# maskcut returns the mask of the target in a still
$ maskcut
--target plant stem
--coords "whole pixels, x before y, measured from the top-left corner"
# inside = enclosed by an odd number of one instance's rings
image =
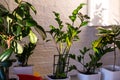
[[[116,53],[115,42],[116,38],[115,40],[115,33],[114,35],[114,39],[113,37],[114,41],[113,39],[114,43],[113,42],[114,46],[114,55],[113,53],[114,57],[114,62],[113,67],[113,71],[115,71],[116,59]]]

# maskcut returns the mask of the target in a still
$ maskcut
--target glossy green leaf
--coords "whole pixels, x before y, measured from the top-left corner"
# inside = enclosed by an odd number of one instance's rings
[[[43,28],[43,27],[39,25],[38,24],[35,28],[36,31],[40,34],[43,39],[44,41],[47,36],[46,33]]]
[[[25,25],[31,27],[37,26],[37,22],[34,20],[30,18],[26,19],[23,21],[27,24]]]
[[[12,53],[13,53],[13,49],[12,48],[8,48],[10,49],[7,49],[0,54],[0,61],[2,62],[9,58]]]
[[[32,9],[32,10],[36,15],[37,12],[34,6],[31,4],[27,2],[26,2],[28,6]]]
[[[32,31],[30,31],[29,36],[30,41],[32,44],[36,44],[38,40],[36,35],[34,35],[36,34],[32,32]]]
[[[23,48],[21,44],[17,42],[14,42],[14,49],[15,53],[20,54],[22,54],[23,50]]]
[[[20,25],[16,24],[14,26],[13,24],[12,31],[13,29],[13,34],[17,36],[19,36],[20,35],[22,30]]]

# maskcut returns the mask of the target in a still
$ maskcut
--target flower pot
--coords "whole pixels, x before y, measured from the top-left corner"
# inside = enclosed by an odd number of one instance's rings
[[[45,76],[45,79],[48,80],[71,80],[70,77],[70,76],[64,79],[52,79],[51,77],[47,76]]]
[[[79,73],[77,74],[78,80],[101,80],[101,73],[99,72],[100,73],[92,74],[87,74]]]
[[[115,66],[115,71],[112,70],[113,66],[114,65],[110,65],[106,66],[102,68],[101,69],[102,76],[102,80],[120,80],[120,67],[119,66]]]
[[[33,66],[28,66],[20,67],[22,66],[18,66],[13,68],[13,72],[16,74],[26,74],[33,75]]]

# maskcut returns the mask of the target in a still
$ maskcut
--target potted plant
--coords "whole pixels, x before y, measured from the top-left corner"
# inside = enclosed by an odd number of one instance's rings
[[[101,71],[103,75],[103,80],[109,80],[107,79],[112,80],[119,80],[120,78],[119,76],[120,72],[119,68],[116,64],[116,58],[117,60],[116,54],[117,56],[116,48],[120,49],[120,41],[119,37],[120,33],[120,26],[118,25],[112,25],[107,28],[105,28],[99,27],[98,29],[99,31],[98,36],[99,34],[100,38],[104,38],[100,40],[103,41],[105,46],[108,46],[112,48],[113,50],[112,51],[114,55],[113,54],[114,59],[113,63],[114,61],[113,65],[104,66],[101,70]]]
[[[70,58],[71,58],[78,61],[83,66],[83,70],[81,71],[75,65],[70,66],[70,70],[76,69],[79,73],[78,73],[78,77],[80,80],[101,80],[101,73],[96,70],[99,69],[102,66],[102,63],[100,61],[101,59],[106,53],[114,51],[115,48],[113,48],[109,45],[108,44],[112,44],[112,42],[113,40],[112,39],[113,39],[113,35],[110,36],[110,35],[107,35],[102,33],[105,33],[105,29],[102,28],[99,28],[101,31],[100,31],[101,34],[98,34],[100,36],[98,37],[99,38],[93,41],[92,43],[92,48],[87,48],[85,47],[83,48],[83,50],[79,50],[80,51],[80,55],[70,54]],[[85,57],[86,55],[89,55],[90,58],[90,60],[88,60],[88,62],[85,62],[86,60],[85,60]],[[90,51],[90,49],[92,49],[93,51],[90,52],[95,52],[91,54],[87,52]],[[119,30],[118,29],[115,29],[118,30],[118,31],[116,31],[117,34],[115,35],[118,36],[119,33]],[[110,32],[112,31],[106,31],[106,33],[111,34]],[[118,40],[115,43],[118,43]],[[103,34],[102,36],[101,34]],[[108,36],[106,37],[106,36]],[[113,34],[113,33],[112,34]],[[88,54],[87,53],[88,53]],[[96,72],[97,71],[97,72]],[[107,74],[108,75],[108,74]],[[115,80],[115,79],[114,80]]]
[[[80,55],[71,54],[69,55],[71,59],[72,57],[72,59],[77,61],[82,65],[83,69],[82,70],[78,69],[75,65],[71,65],[70,67],[70,71],[74,69],[78,71],[79,73],[77,75],[79,80],[101,80],[101,74],[98,69],[101,65],[102,67],[102,63],[100,61],[102,57],[105,53],[110,52],[112,49],[108,47],[109,48],[102,48],[96,47],[96,46],[99,41],[100,40],[96,40],[92,42],[92,48],[91,48],[84,47],[83,50],[79,50],[80,54]],[[88,54],[90,59],[90,60],[87,61],[89,62],[84,62],[86,61],[85,58]],[[88,53],[89,51],[94,52],[94,53],[90,54],[92,53]],[[90,50],[92,49],[93,51]]]
[[[60,18],[60,14],[55,12],[53,12],[55,16],[55,20],[56,20],[59,26],[57,27],[56,27],[52,25],[50,25],[50,31],[48,31],[52,37],[52,39],[56,46],[55,46],[58,53],[58,55],[54,55],[53,73],[52,75],[48,75],[47,78],[49,80],[67,80],[65,79],[69,80],[69,78],[67,74],[68,70],[69,62],[69,56],[68,58],[70,51],[70,49],[73,43],[79,39],[78,35],[81,31],[81,27],[85,26],[87,25],[89,21],[88,22],[89,17],[88,16],[83,14],[80,12],[79,12],[83,7],[85,4],[83,3],[81,4],[73,11],[71,16],[69,16],[69,17],[72,22],[73,23],[66,23],[66,27],[64,24],[63,26],[63,23]],[[79,16],[80,22],[80,24],[77,28],[75,25],[76,20]]]
[[[43,40],[46,36],[44,29],[38,24],[37,23],[33,18],[31,15],[31,9],[36,15],[36,11],[34,7],[35,6],[33,6],[29,3],[25,1],[21,0],[15,0],[16,4],[17,4],[16,8],[13,9],[13,11],[11,11],[3,6],[1,3],[0,8],[0,28],[1,26],[0,31],[0,42],[1,42],[0,44],[3,49],[3,51],[0,55],[0,64],[5,61],[9,60],[9,56],[10,57],[12,53],[16,53],[21,54],[23,51],[23,49],[20,43],[21,40],[22,42],[22,39],[28,36],[29,36],[29,38],[30,42],[34,44],[35,43],[37,42],[37,37],[34,32],[33,32],[31,28],[35,28],[35,30],[36,30],[40,33],[43,38]],[[7,75],[3,75],[6,73],[5,69],[2,69],[7,67],[0,65],[1,66],[0,69],[0,79],[3,80],[8,80],[7,73]],[[9,67],[8,65],[7,70]]]
[[[16,54],[16,57],[18,61],[18,65],[13,68],[15,69],[13,69],[15,74],[28,74],[33,75],[33,66],[28,64],[28,60],[31,55],[33,54],[33,50],[34,50],[36,46],[37,45],[30,42],[29,43],[24,45],[23,50],[24,51],[20,54]]]

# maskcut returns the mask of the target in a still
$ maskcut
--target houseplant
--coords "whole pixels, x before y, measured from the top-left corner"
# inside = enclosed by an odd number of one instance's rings
[[[88,16],[83,14],[80,12],[79,12],[83,7],[85,4],[83,3],[81,4],[73,11],[71,16],[69,16],[69,19],[73,22],[71,23],[66,23],[66,27],[64,24],[63,26],[63,23],[60,18],[60,14],[55,12],[53,12],[55,16],[55,20],[57,21],[58,25],[58,27],[56,27],[52,25],[50,25],[50,31],[48,31],[52,37],[52,39],[56,46],[55,46],[57,50],[58,54],[59,55],[55,55],[54,58],[53,74],[54,75],[50,75],[46,78],[53,78],[49,80],[63,79],[68,77],[67,76],[67,75],[69,63],[69,58],[68,56],[70,52],[70,49],[73,43],[79,39],[78,35],[81,31],[81,27],[85,26],[87,25],[89,21],[88,22],[89,17]],[[77,18],[81,19],[80,20],[80,23],[78,27],[75,26],[75,23]],[[58,57],[57,62],[55,58],[57,57],[57,59]],[[58,63],[55,63],[56,62]]]
[[[120,37],[119,39],[120,31],[120,26],[118,25],[112,25],[107,28],[105,28],[99,27],[98,29],[99,31],[98,36],[99,34],[100,38],[104,38],[100,40],[103,41],[105,46],[108,46],[114,49],[112,50],[113,54],[114,59],[113,57],[114,60],[113,63],[114,61],[113,65],[104,66],[101,70],[101,71],[103,75],[103,80],[109,80],[107,79],[112,80],[119,80],[120,78],[119,76],[120,72],[119,68],[116,64],[116,57],[117,59],[116,54],[117,56],[116,48],[120,49]],[[101,44],[100,42],[99,44]],[[110,76],[112,77],[109,77]]]
[[[0,31],[0,41],[1,41],[0,45],[2,46],[3,50],[3,51],[0,55],[0,64],[5,61],[8,60],[9,60],[9,58],[13,52],[16,53],[21,54],[23,51],[23,49],[20,43],[21,40],[22,42],[22,39],[28,36],[29,36],[29,38],[30,42],[34,44],[35,43],[37,42],[37,36],[35,34],[32,30],[32,28],[36,28],[34,29],[39,32],[43,38],[43,40],[46,36],[44,29],[38,24],[37,23],[33,18],[31,15],[31,9],[36,15],[36,11],[34,7],[35,6],[33,6],[29,3],[25,1],[21,0],[15,0],[16,5],[17,4],[16,8],[13,9],[13,11],[11,11],[3,6],[1,3],[0,8],[0,28],[1,26]],[[0,71],[0,79],[3,80],[8,80],[8,77],[7,77],[6,78],[4,74],[7,72],[2,68],[7,68],[4,66],[0,65],[1,66]],[[9,67],[9,66],[7,67],[8,69]],[[5,75],[7,76],[7,75],[9,74]]]
[[[104,48],[101,48],[96,44],[100,41],[98,40],[94,40],[92,43],[92,48],[90,48],[84,47],[83,50],[79,50],[80,54],[80,55],[71,54],[69,55],[71,59],[72,57],[72,59],[77,61],[82,65],[83,69],[82,70],[78,69],[75,65],[71,65],[70,68],[70,70],[73,70],[74,69],[78,71],[79,73],[77,75],[80,80],[101,80],[101,74],[98,70],[99,67],[103,65],[102,64],[100,61],[103,55],[104,55],[108,52],[112,51],[112,49],[108,47]],[[90,59],[90,60],[87,61],[89,62],[85,62],[86,60],[85,59],[87,58],[85,58],[88,54]],[[90,52],[88,51],[95,52],[91,54],[92,53],[88,53]],[[91,51],[92,50],[94,51]]]
[[[16,57],[18,61],[18,65],[13,68],[15,69],[13,69],[15,74],[28,74],[32,75],[33,73],[33,66],[28,64],[29,57],[33,54],[33,50],[34,50],[36,46],[37,45],[30,42],[29,43],[24,45],[22,54],[16,54]]]

